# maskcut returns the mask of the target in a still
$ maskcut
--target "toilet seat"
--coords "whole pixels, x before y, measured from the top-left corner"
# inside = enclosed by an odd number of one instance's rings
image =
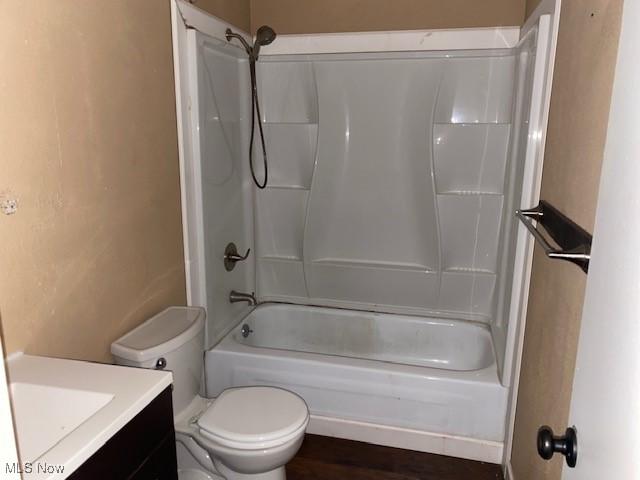
[[[224,447],[246,450],[252,450],[277,447],[294,439],[306,428],[309,418],[307,404],[297,395],[285,390],[273,387],[241,387],[225,390],[198,419],[197,424],[202,436]]]

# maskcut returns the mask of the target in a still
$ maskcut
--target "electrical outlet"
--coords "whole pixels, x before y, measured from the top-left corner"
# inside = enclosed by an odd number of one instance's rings
[[[16,198],[6,193],[2,193],[0,196],[0,211],[6,215],[11,215],[16,213],[18,206],[18,202]]]

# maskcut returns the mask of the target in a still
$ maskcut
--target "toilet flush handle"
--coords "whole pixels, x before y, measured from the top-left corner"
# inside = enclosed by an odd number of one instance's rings
[[[158,370],[164,370],[167,364],[166,360],[163,356],[156,361],[155,369]]]

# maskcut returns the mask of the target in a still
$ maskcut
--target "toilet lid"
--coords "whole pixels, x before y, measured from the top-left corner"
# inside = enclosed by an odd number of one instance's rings
[[[279,388],[269,387],[243,387],[225,390],[199,418],[198,423],[202,433],[214,440],[227,445],[247,444],[263,447],[277,440],[286,439],[305,427],[308,420],[308,409],[304,400],[294,393]]]
[[[114,356],[137,363],[143,363],[153,359],[154,360],[180,347],[193,339],[203,332],[205,324],[205,311],[198,307],[169,307],[112,343],[111,351]]]

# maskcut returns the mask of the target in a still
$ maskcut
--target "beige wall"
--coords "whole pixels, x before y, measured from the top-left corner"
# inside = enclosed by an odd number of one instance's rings
[[[253,31],[262,24],[269,24],[280,34],[361,31],[477,27],[522,25],[524,17],[525,0],[393,0],[324,0],[320,1],[302,0],[251,0],[251,23]]]
[[[190,0],[194,5],[246,31],[255,31],[260,25],[269,24],[280,34],[349,31],[363,31],[444,28],[453,28],[522,25],[525,13],[525,8],[529,9],[532,2],[538,0],[488,0],[481,2],[473,0],[398,0],[391,2],[387,0],[326,0],[320,1],[302,0]]]
[[[529,16],[535,9],[540,3],[541,0],[526,0],[525,11],[525,19],[529,17]]]
[[[601,165],[606,133],[623,0],[569,0],[563,2],[554,77],[541,198],[549,201],[592,233]],[[578,267],[563,262],[548,260],[540,249],[536,248],[534,261],[517,409],[512,461],[515,477],[519,480],[559,480],[564,459],[557,454],[549,463],[538,457],[535,444],[537,429],[547,423],[557,432],[563,432],[567,425],[578,337],[586,277]]]
[[[233,25],[242,29],[248,33],[250,30],[250,0],[190,0],[194,5],[220,18]]]
[[[0,23],[0,191],[19,198],[19,211],[11,216],[0,215],[0,309],[7,353],[19,350],[39,354],[107,361],[110,342],[164,306],[185,303],[185,284],[183,266],[169,2],[153,0],[111,0],[104,2],[80,0],[3,0]]]
[[[399,0],[392,2],[385,0],[325,0],[318,2],[302,0],[192,0],[193,4],[246,31],[255,31],[260,25],[269,24],[282,34],[293,33],[311,33],[345,31],[367,31],[438,28],[450,28],[522,25],[525,11],[533,0],[489,0],[482,2],[470,0]]]

